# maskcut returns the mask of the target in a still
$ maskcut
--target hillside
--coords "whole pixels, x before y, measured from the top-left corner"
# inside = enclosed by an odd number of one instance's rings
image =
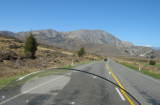
[[[123,41],[122,41],[111,34],[101,30],[80,30],[68,32],[59,32],[55,30],[38,30],[36,31],[32,31],[33,35],[35,36],[39,43],[50,45],[65,49],[73,50],[75,51],[81,47],[85,47],[87,50],[87,52],[93,53],[105,56],[138,56],[143,55],[147,52],[151,52],[152,50],[151,48],[147,47],[140,46],[136,46],[129,42]],[[25,40],[25,38],[28,34],[30,32],[20,32],[16,33],[8,32],[9,33],[5,32],[5,34],[12,36],[13,36],[21,40]]]
[[[43,45],[39,45],[38,50],[36,54],[36,59],[30,59],[25,57],[23,49],[24,43],[14,38],[10,37],[8,37],[0,36],[0,79],[3,78],[10,77],[15,75],[27,73],[35,71],[52,67],[59,67],[68,66],[72,64],[72,61],[74,64],[82,62],[87,62],[92,60],[96,60],[100,59],[100,57],[92,54],[87,54],[82,58],[75,56],[76,52],[71,51],[62,49],[60,48]]]

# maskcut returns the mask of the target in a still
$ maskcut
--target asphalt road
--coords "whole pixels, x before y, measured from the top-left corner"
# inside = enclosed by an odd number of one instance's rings
[[[119,88],[112,84],[95,76],[79,72],[69,72],[59,75],[52,75],[39,78],[35,78],[28,81],[23,85],[15,88],[0,91],[0,105],[138,105],[135,100]],[[143,105],[160,105],[160,83],[159,81],[139,73],[116,63],[110,60],[107,62],[102,61],[84,65],[77,67],[77,69],[83,70],[99,75],[108,79],[119,85],[125,89],[138,99]]]
[[[109,60],[108,64],[112,69],[112,70],[118,77],[120,81],[121,79],[121,81],[126,89],[127,90],[131,93],[132,93],[133,96],[137,97],[138,100],[144,105],[160,105],[160,80],[158,80],[143,74],[136,71],[130,69],[115,62],[111,60]]]

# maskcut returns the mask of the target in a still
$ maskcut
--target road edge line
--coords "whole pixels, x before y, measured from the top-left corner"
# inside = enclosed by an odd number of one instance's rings
[[[57,80],[62,78],[66,76],[61,76],[63,77],[58,77],[53,80],[51,80],[47,82],[41,84],[28,90],[16,95],[5,100],[0,102],[0,105],[2,105],[17,98],[17,97],[21,97],[20,96],[25,94],[33,90],[42,86],[44,86],[44,85]]]

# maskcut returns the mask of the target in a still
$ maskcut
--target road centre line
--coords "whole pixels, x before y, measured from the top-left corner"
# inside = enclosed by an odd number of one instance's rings
[[[121,92],[128,101],[130,104],[131,105],[135,105],[131,98],[130,98],[124,90],[121,90],[126,88],[124,88],[124,87],[120,82],[118,78],[111,69],[107,63],[106,66],[106,67],[109,71],[109,73],[110,71],[113,78],[118,84],[121,88],[123,89],[120,89]]]

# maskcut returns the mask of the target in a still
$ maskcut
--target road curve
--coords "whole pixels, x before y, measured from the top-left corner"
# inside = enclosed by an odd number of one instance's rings
[[[0,105],[138,105],[133,98],[132,98],[120,89],[112,84],[92,75],[86,74],[79,72],[70,72],[65,74],[57,75],[52,75],[34,79],[27,82],[23,86],[13,88],[9,90],[0,90]],[[98,61],[100,62],[93,62],[89,64],[79,66],[77,69],[84,70],[104,77],[114,82],[119,85],[123,85],[123,87],[140,101],[144,105],[160,105],[160,99],[159,95],[160,85],[159,81],[139,73],[121,65],[116,63],[110,59],[108,62]]]

